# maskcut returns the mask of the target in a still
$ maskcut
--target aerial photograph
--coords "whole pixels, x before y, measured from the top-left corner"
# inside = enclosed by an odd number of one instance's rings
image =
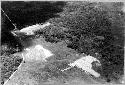
[[[114,2],[80,1],[1,1],[1,39],[0,37],[1,43],[0,49],[1,51],[0,60],[1,76],[0,81],[1,79],[1,85],[73,85],[104,84],[106,85],[123,84],[125,83],[124,70],[124,51],[125,47],[124,45],[125,33],[124,28],[125,30],[125,9],[124,2]]]

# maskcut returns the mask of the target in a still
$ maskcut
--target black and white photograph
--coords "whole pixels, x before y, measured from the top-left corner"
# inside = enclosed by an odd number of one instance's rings
[[[1,80],[1,85],[73,85],[106,84],[104,85],[125,84],[124,69],[124,51],[125,47],[124,45],[125,33],[124,28],[125,30],[125,9],[124,2],[106,2],[86,0],[87,1],[67,1],[62,1],[1,1],[1,30],[0,28],[1,37],[0,39],[1,43],[0,48],[1,52],[0,59],[1,77],[0,82]]]

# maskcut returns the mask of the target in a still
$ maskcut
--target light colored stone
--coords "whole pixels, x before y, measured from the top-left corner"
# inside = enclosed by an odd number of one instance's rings
[[[72,66],[61,71],[64,71],[70,69],[70,68],[75,66],[82,69],[83,70],[87,73],[94,75],[95,77],[99,77],[100,75],[100,74],[92,69],[92,62],[97,61],[100,63],[99,60],[98,60],[95,58],[89,55],[87,56],[85,56],[79,59],[78,59],[74,62],[69,64],[69,66]]]
[[[51,51],[45,48],[41,45],[35,45],[35,46],[28,48],[24,49],[27,51],[23,54],[21,55],[25,58],[23,59],[27,61],[28,59],[28,61],[33,60],[41,60],[46,61],[47,57],[48,59],[49,57],[54,55]]]
[[[40,29],[42,29],[47,26],[51,25],[52,24],[48,22],[42,25],[40,24],[38,24],[26,27],[20,30],[19,32],[26,33],[26,35],[34,35],[34,32]]]

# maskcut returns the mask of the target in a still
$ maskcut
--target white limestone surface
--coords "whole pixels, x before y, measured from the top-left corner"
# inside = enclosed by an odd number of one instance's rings
[[[51,25],[52,24],[48,22],[42,25],[40,24],[38,24],[26,27],[20,30],[20,32],[26,33],[26,35],[34,35],[34,32],[47,26]]]
[[[97,61],[99,62],[97,63],[100,63],[99,60],[98,60],[95,58],[89,55],[84,57],[83,57],[79,59],[78,59],[72,63],[71,63],[68,65],[72,67],[67,68],[61,71],[63,71],[67,70],[75,66],[82,69],[83,70],[87,73],[95,76],[95,77],[99,77],[100,75],[100,74],[92,69],[92,62]]]
[[[47,57],[48,59],[49,57],[54,55],[51,51],[45,48],[41,45],[35,45],[35,46],[28,48],[25,49],[26,52],[22,54],[22,55],[24,59],[24,60],[28,61],[33,60],[39,60],[46,61]]]

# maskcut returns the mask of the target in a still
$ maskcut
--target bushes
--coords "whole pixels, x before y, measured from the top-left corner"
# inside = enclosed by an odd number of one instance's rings
[[[84,53],[89,54],[91,55],[95,53],[99,53],[101,56],[100,55],[100,60],[102,64],[102,76],[109,80],[113,78],[118,79],[118,76],[115,75],[123,75],[124,56],[124,52],[123,48],[124,44],[123,45],[124,38],[123,32],[123,25],[124,13],[117,9],[115,3],[89,3],[87,2],[80,4],[81,2],[76,3],[78,4],[71,2],[73,3],[68,3],[65,7],[63,12],[61,13],[59,18],[55,18],[50,20],[54,25],[50,26],[51,27],[46,27],[46,29],[41,30],[36,34],[39,34],[43,36],[47,42],[55,43],[60,42],[66,42],[68,48],[72,48],[73,49],[79,53]],[[76,9],[72,9],[73,7],[77,7]]]
[[[124,27],[123,29],[124,14],[122,11],[122,10],[116,8],[119,8],[115,5],[118,4],[121,6],[123,5],[120,3],[88,3],[72,5],[72,6],[79,7],[74,10],[70,10],[70,8],[71,4],[69,3],[64,10],[64,12],[60,13],[61,18],[52,19],[53,22],[67,29],[67,31],[65,31],[61,34],[66,36],[61,40],[68,40],[67,47],[70,48],[74,49],[79,53],[84,53],[88,54],[99,53],[101,56],[100,60],[101,60],[102,65],[103,69],[102,69],[104,77],[110,79],[114,76],[114,72],[117,67],[121,67],[118,69],[122,69],[122,70],[117,70],[117,71],[119,75],[123,75],[123,65],[124,57],[123,50],[124,48],[123,43],[124,35],[122,34]],[[59,39],[60,39],[60,37],[56,39],[54,38],[56,37],[52,37],[53,42]],[[58,34],[55,30],[54,35]],[[49,39],[51,39],[51,35],[50,34]],[[107,69],[107,65],[109,66]],[[77,2],[80,3],[82,2]],[[100,36],[101,38],[98,37]],[[107,50],[110,49],[112,50]],[[69,4],[69,8],[68,6]],[[117,66],[116,64],[117,62]]]
[[[90,50],[95,47],[99,47],[99,45],[102,45],[102,40],[98,38],[97,38],[95,42],[94,37],[100,36],[104,37],[105,36],[100,34],[102,34],[102,32],[106,34],[106,32],[109,33],[110,31],[109,26],[110,28],[111,24],[106,15],[108,14],[106,12],[105,15],[103,11],[100,11],[100,9],[94,8],[95,4],[94,2],[94,6],[91,2],[91,4],[86,3],[89,5],[84,5],[80,7],[79,5],[78,8],[79,6],[78,10],[72,11],[73,12],[66,13],[66,11],[63,12],[65,12],[62,16],[60,13],[61,17],[57,19],[54,19],[53,21],[55,20],[56,24],[60,24],[60,26],[65,28],[68,30],[61,33],[59,34],[64,35],[66,36],[61,40],[68,40],[71,42],[68,44],[68,48],[69,47],[76,50],[80,53],[84,53],[82,52],[89,54],[91,51]],[[53,34],[58,36],[58,33],[57,32],[53,32],[55,33]],[[57,40],[61,38],[59,37],[57,37]],[[64,16],[64,14],[67,14],[67,15]],[[59,31],[61,29],[60,27]],[[48,38],[51,39],[51,37]],[[98,50],[96,49],[95,49],[96,51]],[[75,12],[77,11],[77,13]],[[68,9],[68,6],[67,7]],[[53,36],[52,37],[53,39]]]
[[[14,53],[15,50],[10,47],[7,46],[9,45],[2,45],[2,46],[1,52],[2,51],[1,55],[2,53],[1,58],[1,79],[2,83],[1,84],[5,81],[11,76],[13,72],[15,72],[22,61],[23,59],[17,56],[14,56],[10,54]]]

